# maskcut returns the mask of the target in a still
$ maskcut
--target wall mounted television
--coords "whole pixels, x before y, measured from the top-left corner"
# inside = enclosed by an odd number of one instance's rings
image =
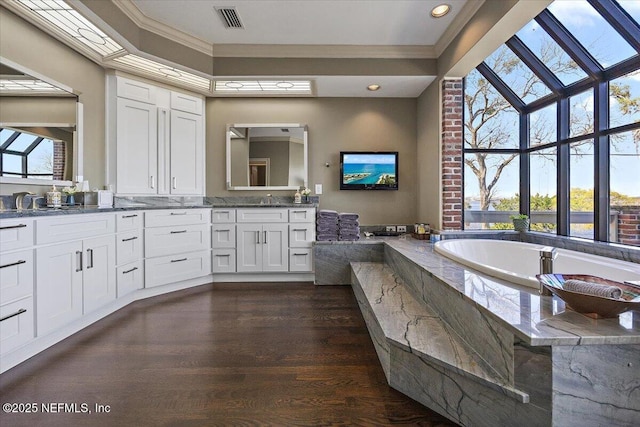
[[[398,190],[398,152],[383,152],[345,151],[340,153],[340,190]]]

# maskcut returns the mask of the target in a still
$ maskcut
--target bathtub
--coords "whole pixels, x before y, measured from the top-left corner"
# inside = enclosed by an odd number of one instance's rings
[[[437,253],[491,276],[499,278],[525,286],[538,289],[540,284],[534,276],[540,273],[540,260],[539,252],[545,245],[499,240],[475,239],[451,239],[438,242],[434,245]],[[563,274],[587,274],[621,282],[640,280],[640,264],[633,263],[564,249],[556,249],[556,257],[553,264],[553,272]]]

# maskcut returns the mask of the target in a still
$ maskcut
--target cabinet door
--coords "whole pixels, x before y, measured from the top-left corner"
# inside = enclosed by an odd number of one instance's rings
[[[204,195],[204,169],[203,165],[204,153],[204,144],[202,120],[201,116],[183,112],[172,110],[171,115],[170,138],[170,171],[171,175],[170,186],[170,194]]]
[[[117,265],[121,265],[139,260],[143,258],[143,247],[142,230],[135,230],[117,234],[116,239],[116,261]]]
[[[236,227],[237,249],[236,258],[237,256],[237,272],[258,272],[262,271],[262,255],[263,247],[262,226],[257,224],[238,224]]]
[[[211,230],[209,224],[202,224],[198,225],[192,225],[165,227],[146,228],[144,233],[145,239],[144,252],[146,258],[189,252],[211,249]]]
[[[34,325],[33,296],[28,297],[0,306],[0,355],[5,354],[22,345],[34,338]]]
[[[156,106],[128,99],[118,98],[117,103],[117,140],[116,144],[117,152],[117,193],[130,194],[156,194],[158,182],[157,169],[157,119]]]
[[[42,336],[61,327],[68,323],[81,317],[83,313],[82,306],[83,301],[82,290],[83,247],[81,241],[76,241],[36,249],[36,288],[37,336]]]
[[[34,241],[34,229],[33,220],[21,218],[16,220],[12,219],[0,219],[0,250],[4,251],[8,251],[32,246]]]
[[[263,262],[263,267],[262,271],[288,271],[288,224],[264,224],[262,234],[263,242],[263,252],[262,256]]]
[[[289,247],[311,247],[313,242],[315,239],[315,224],[295,223],[289,224]]]
[[[212,248],[236,248],[236,224],[214,224],[212,227]]]
[[[85,260],[83,274],[83,294],[84,312],[85,314],[95,310],[116,299],[115,258],[115,237],[112,235],[83,240],[83,244]]]

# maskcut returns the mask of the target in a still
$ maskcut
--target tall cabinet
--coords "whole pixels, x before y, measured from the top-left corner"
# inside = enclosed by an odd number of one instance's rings
[[[204,131],[204,99],[200,96],[175,91],[119,76],[110,75],[107,79],[108,100],[107,115],[108,172],[107,182],[113,185],[117,194],[132,195],[204,195],[204,164],[205,154]]]

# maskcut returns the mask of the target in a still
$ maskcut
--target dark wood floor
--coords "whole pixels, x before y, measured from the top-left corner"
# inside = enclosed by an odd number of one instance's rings
[[[254,426],[354,426],[400,425],[443,426],[455,425],[388,386],[350,287],[344,286],[316,287],[310,284],[211,284],[138,302],[117,312],[0,376],[0,403],[37,403],[39,414],[0,414],[1,426],[116,426],[198,426],[221,425]],[[93,413],[41,413],[42,404],[76,403],[78,412],[88,408]],[[110,413],[96,413],[94,404],[108,405]]]

